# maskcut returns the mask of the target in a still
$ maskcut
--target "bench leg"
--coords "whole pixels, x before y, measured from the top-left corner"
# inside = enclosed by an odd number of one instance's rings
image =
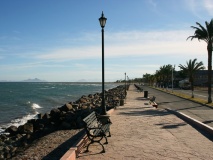
[[[105,149],[103,145],[103,143],[102,145],[100,141],[104,138],[102,136],[101,139],[97,141],[95,141],[92,139],[90,139],[90,142],[87,146],[87,148],[85,152],[89,152],[89,146],[94,143],[95,143],[95,142],[100,144],[102,147],[102,151],[99,153],[105,153]],[[106,142],[104,143],[108,144],[107,138],[104,136],[106,140]]]
[[[108,144],[108,141],[106,136],[104,136],[104,137],[106,141],[104,144]]]
[[[109,130],[109,134],[108,137],[111,137],[111,134]]]

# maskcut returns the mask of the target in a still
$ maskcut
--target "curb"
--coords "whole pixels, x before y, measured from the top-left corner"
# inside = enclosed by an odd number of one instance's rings
[[[202,103],[200,102],[194,101],[190,99],[185,98],[171,93],[157,88],[151,87],[149,88],[151,88],[165,93],[176,96],[180,98],[188,100],[199,104],[203,105],[212,109],[213,109],[213,106],[211,106],[207,104]]]
[[[213,136],[213,128],[193,118],[183,113],[179,112],[178,111],[167,108],[168,109],[164,109],[167,110],[169,112],[174,114],[178,117],[182,119],[192,125],[197,127],[198,128],[203,130],[212,136]]]
[[[84,133],[79,140],[77,140],[78,143],[76,144],[67,151],[60,159],[61,160],[76,160],[76,159],[84,146],[88,141],[88,139],[86,135],[86,133]],[[109,115],[113,113],[115,109],[109,109],[111,110],[107,111],[108,116]]]

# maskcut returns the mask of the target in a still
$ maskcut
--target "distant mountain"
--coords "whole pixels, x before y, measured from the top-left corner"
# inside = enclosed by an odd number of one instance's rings
[[[4,80],[0,80],[0,82],[12,82],[10,81]]]
[[[81,79],[76,82],[87,82],[87,80],[83,79]]]
[[[24,80],[21,82],[46,82],[48,81],[37,79],[39,78],[33,78],[35,79],[30,79]]]

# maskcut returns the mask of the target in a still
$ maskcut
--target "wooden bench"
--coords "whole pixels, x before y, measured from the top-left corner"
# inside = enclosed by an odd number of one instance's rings
[[[85,127],[86,133],[90,141],[90,142],[87,146],[86,152],[90,151],[88,150],[90,145],[96,142],[97,143],[99,143],[102,147],[103,150],[100,152],[103,153],[105,152],[105,149],[103,145],[100,141],[104,138],[105,138],[106,142],[103,144],[108,144],[108,142],[106,134],[107,132],[109,137],[111,136],[110,131],[110,125],[112,124],[109,118],[110,117],[104,117],[105,119],[105,121],[104,123],[101,121],[99,116],[93,110],[93,112],[83,119],[84,124],[85,122]],[[106,119],[107,118],[107,121]]]
[[[156,102],[155,101],[156,97],[154,95],[153,97],[149,99],[149,103],[151,104],[152,102],[152,106],[157,108],[158,106]]]
[[[135,84],[134,85],[136,88],[138,92],[143,92],[143,88],[142,88],[139,86]]]
[[[150,97],[150,102],[154,102],[156,98],[154,95],[151,99]]]
[[[143,90],[144,89],[140,88],[139,87],[138,92],[143,92]]]

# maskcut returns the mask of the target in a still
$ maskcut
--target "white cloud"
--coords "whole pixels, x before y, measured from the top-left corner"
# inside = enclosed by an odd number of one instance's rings
[[[62,61],[60,60],[66,61],[72,59],[82,59],[95,58],[98,52],[100,53],[101,49],[98,49],[101,47],[86,46],[87,47],[71,48],[63,48],[54,50],[47,53],[43,53],[39,55],[35,56],[36,58],[48,60],[57,60]]]
[[[205,8],[212,17],[213,15],[213,1],[211,0],[204,0],[204,6]]]
[[[186,0],[184,1],[187,6],[188,10],[189,8],[193,14],[199,18],[202,19],[201,14],[202,16],[201,12],[205,12],[208,11],[206,12],[210,15],[208,16],[213,16],[213,1],[211,0]]]
[[[202,53],[206,51],[206,45],[204,42],[200,42],[196,40],[190,41],[191,40],[186,41],[186,38],[191,35],[193,35],[193,30],[172,30],[170,31],[151,31],[147,32],[141,31],[134,31],[114,33],[108,33],[105,37],[105,56],[108,57],[134,56],[151,55],[157,55],[178,54],[183,56],[186,54],[190,55],[194,55]],[[54,60],[55,61],[65,61],[69,60],[82,59],[101,58],[101,45],[90,45],[86,46],[67,48],[61,48],[46,52],[36,56],[36,58],[41,59],[48,61]]]

